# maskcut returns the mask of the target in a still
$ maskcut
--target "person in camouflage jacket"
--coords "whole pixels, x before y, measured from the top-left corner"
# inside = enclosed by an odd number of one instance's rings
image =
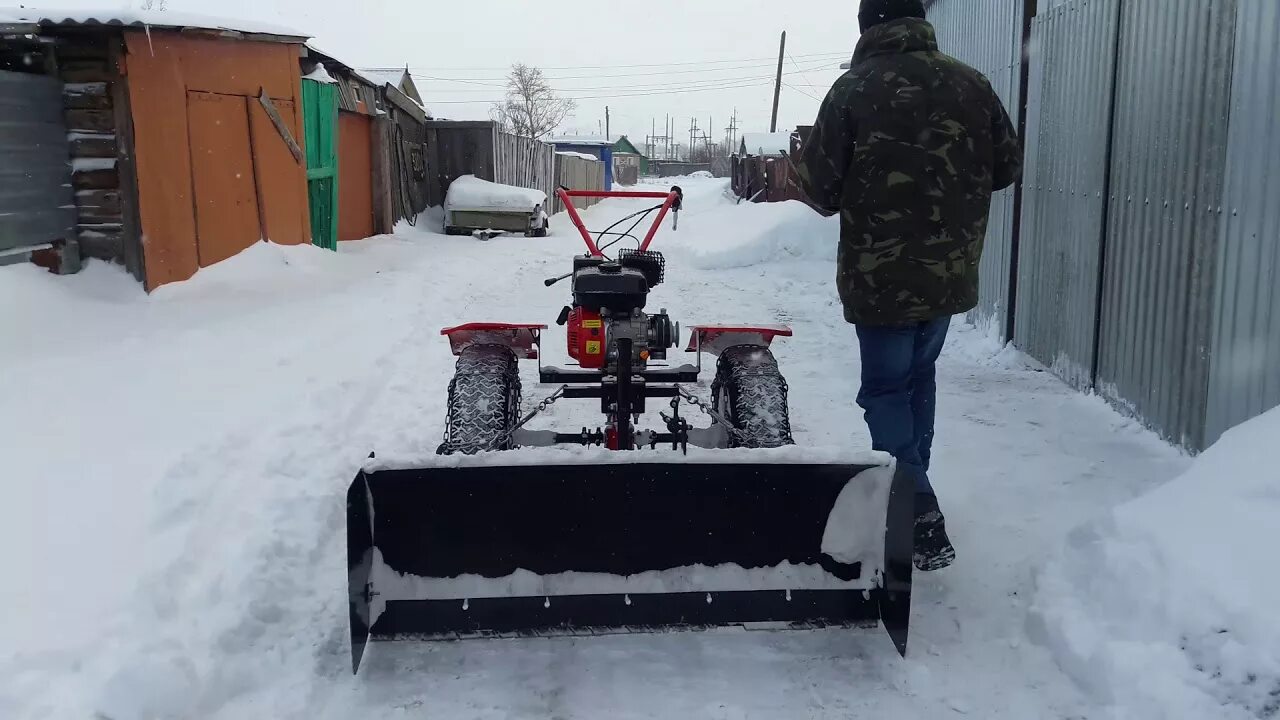
[[[857,402],[864,410],[875,449],[889,452],[917,479],[917,567],[926,571],[946,566],[954,556],[928,475],[933,435],[936,389],[934,368],[952,316],[972,309],[978,301],[979,263],[983,249],[992,194],[1015,183],[1021,172],[1021,149],[1013,122],[985,76],[941,52],[920,0],[863,0],[859,15],[862,32],[849,71],[837,80],[825,99],[796,164],[797,178],[814,205],[840,215],[836,281],[846,320],[856,326],[861,351],[862,383]]]

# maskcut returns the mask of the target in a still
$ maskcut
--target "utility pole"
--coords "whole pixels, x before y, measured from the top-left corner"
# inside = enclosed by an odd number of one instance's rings
[[[781,35],[779,55],[778,56],[777,71],[770,129],[770,132],[776,132],[777,126],[777,119],[782,79],[783,62],[785,51],[786,37],[786,33],[784,30]]]
[[[733,108],[733,117],[728,120],[728,127],[724,129],[724,139],[728,144],[728,150],[727,154],[730,155],[737,151],[737,108]]]
[[[605,106],[605,140],[609,142],[610,136],[610,115],[609,106]]]

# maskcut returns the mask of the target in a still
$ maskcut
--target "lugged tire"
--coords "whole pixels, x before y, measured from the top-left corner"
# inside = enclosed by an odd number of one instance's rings
[[[787,384],[780,372],[775,358],[767,347],[756,345],[741,345],[728,348],[721,353],[712,389],[713,403],[743,434],[741,438],[730,435],[730,447],[769,448],[794,444],[790,427],[787,399]]]
[[[508,450],[514,446],[509,433],[519,419],[521,387],[517,359],[509,347],[496,345],[474,345],[464,349],[458,358],[454,377],[449,385],[448,398],[446,440],[439,448],[439,454],[473,454],[488,450]]]

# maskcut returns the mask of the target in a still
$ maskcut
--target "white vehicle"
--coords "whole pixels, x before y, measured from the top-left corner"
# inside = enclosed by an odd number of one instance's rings
[[[455,179],[450,185],[445,202],[444,232],[450,235],[474,235],[487,239],[506,233],[521,233],[529,237],[544,237],[548,234],[549,218],[546,211],[547,197],[543,191],[489,182],[468,174]]]

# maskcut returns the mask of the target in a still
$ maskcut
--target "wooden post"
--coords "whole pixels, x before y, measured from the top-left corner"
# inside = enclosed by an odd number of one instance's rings
[[[260,93],[257,99],[266,112],[280,136],[287,145],[296,162],[305,166],[305,160],[301,148],[293,137],[292,133],[286,125],[272,102],[265,92],[265,88],[260,88]]]
[[[372,125],[370,134],[371,148],[372,191],[373,199],[374,227],[375,234],[389,234],[393,230],[397,217],[393,210],[394,198],[393,186],[399,179],[392,177],[395,166],[391,158],[391,145],[394,135],[391,131],[392,120],[387,116],[376,116],[372,118]]]
[[[778,111],[782,78],[783,60],[785,52],[786,34],[784,30],[781,35],[780,46],[778,58],[776,79],[772,110],[772,116],[770,128],[770,132],[776,132]]]

